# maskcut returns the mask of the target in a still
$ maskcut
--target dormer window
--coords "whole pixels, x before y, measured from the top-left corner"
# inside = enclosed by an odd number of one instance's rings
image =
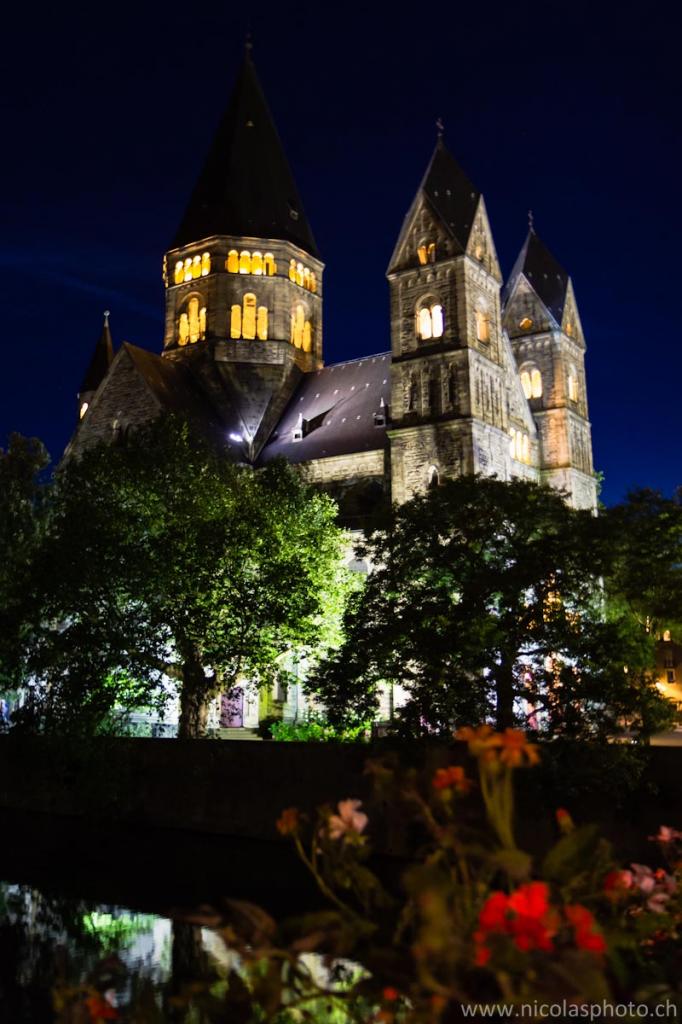
[[[444,321],[443,308],[441,304],[428,301],[418,309],[416,316],[416,332],[418,337],[422,340],[428,340],[440,338],[444,335]]]
[[[519,327],[523,330],[530,330],[533,326],[533,320],[525,315],[519,322]]]
[[[436,242],[422,242],[417,249],[417,254],[420,265],[427,265],[427,263],[435,263],[436,257]]]

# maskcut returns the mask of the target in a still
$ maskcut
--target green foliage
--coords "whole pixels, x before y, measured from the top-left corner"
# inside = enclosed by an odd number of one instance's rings
[[[273,740],[284,741],[327,742],[364,742],[369,738],[371,723],[361,723],[345,729],[337,728],[320,715],[311,715],[293,722],[276,721],[270,724],[270,735]]]
[[[495,719],[499,727],[522,725],[538,729],[545,736],[608,738],[624,732],[644,737],[669,723],[672,709],[653,686],[654,638],[629,600],[635,589],[635,575],[625,594],[618,578],[631,550],[613,542],[618,520],[571,509],[556,491],[520,480],[509,482],[468,477],[452,480],[396,509],[390,529],[374,533],[358,552],[377,566],[364,589],[349,602],[345,619],[345,642],[310,683],[334,724],[343,728],[374,716],[382,682],[405,687],[409,699],[397,714],[394,727],[405,734],[448,733],[456,725]]]
[[[290,466],[275,461],[259,472],[233,464],[225,447],[193,431],[185,421],[164,417],[136,432],[125,446],[99,445],[61,467],[52,490],[44,541],[32,566],[40,599],[24,654],[23,675],[43,683],[25,712],[46,727],[92,732],[116,708],[134,708],[165,701],[164,677],[174,679],[181,698],[181,736],[199,735],[204,731],[208,700],[246,677],[270,684],[282,657],[295,647],[314,658],[333,639],[348,580],[341,566],[343,535],[335,525],[335,506],[328,498],[305,487]]]

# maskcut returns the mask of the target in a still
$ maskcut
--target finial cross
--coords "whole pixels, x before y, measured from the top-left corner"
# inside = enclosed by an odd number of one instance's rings
[[[528,224],[529,230],[533,231],[534,229],[534,215],[532,210],[528,210]]]
[[[443,137],[445,126],[442,118],[438,117],[436,121],[437,134],[437,138],[440,139]]]

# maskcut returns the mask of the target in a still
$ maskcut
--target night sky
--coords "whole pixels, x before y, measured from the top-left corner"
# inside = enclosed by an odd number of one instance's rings
[[[245,6],[189,1],[185,4],[18,5],[3,33],[0,288],[2,296],[0,446],[11,430],[39,436],[59,458],[74,424],[78,386],[109,307],[113,336],[160,352],[162,336],[162,253],[169,246],[236,75],[250,18],[256,66],[286,148],[325,266],[325,360],[329,362],[389,349],[388,289],[384,277],[389,256],[435,144],[437,116],[445,121],[445,142],[484,195],[503,272],[507,275],[526,234],[528,208],[533,208],[537,233],[572,275],[588,345],[587,376],[596,468],[605,472],[604,501],[615,502],[634,484],[671,490],[681,482],[678,391],[682,366],[679,266],[681,145],[679,59],[670,5],[653,3],[525,4],[412,3],[402,15],[393,6],[291,2]]]

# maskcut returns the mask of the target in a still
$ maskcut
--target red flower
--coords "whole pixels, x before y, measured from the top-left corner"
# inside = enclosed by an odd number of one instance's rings
[[[509,907],[519,915],[540,920],[546,915],[549,909],[549,890],[547,884],[543,882],[531,882],[521,885],[509,898]]]
[[[596,922],[591,912],[581,904],[567,905],[564,909],[565,916],[574,929],[575,944],[580,948],[598,954],[604,953],[607,947],[604,937],[596,929]]]
[[[90,1021],[96,1024],[100,1021],[118,1019],[118,1011],[106,1000],[97,994],[86,999],[85,1004],[90,1016]]]
[[[479,916],[479,924],[482,931],[486,932],[497,931],[502,932],[506,930],[507,922],[507,912],[509,904],[509,898],[506,894],[496,891],[490,895],[481,909]]]
[[[395,988],[390,986],[386,986],[383,990],[382,996],[385,1001],[390,1002],[397,1001],[400,997],[399,991]]]
[[[614,869],[605,876],[603,884],[605,894],[611,898],[618,898],[633,886],[633,877],[632,872],[625,870]]]
[[[477,945],[475,955],[475,959],[474,961],[476,966],[485,966],[488,962],[491,956],[491,951],[486,945]]]
[[[522,885],[509,896],[501,892],[493,892],[481,909],[479,916],[479,929],[474,936],[476,946],[476,963],[482,965],[490,958],[490,952],[484,944],[489,934],[498,933],[510,935],[519,949],[525,952],[535,949],[550,951],[554,949],[552,940],[557,926],[557,913],[550,907],[548,886],[542,882],[530,882]]]
[[[461,766],[449,766],[451,767],[437,769],[432,779],[432,786],[437,790],[443,790],[453,788],[458,792],[463,793],[467,792],[471,785],[471,781],[466,778],[464,770]]]

